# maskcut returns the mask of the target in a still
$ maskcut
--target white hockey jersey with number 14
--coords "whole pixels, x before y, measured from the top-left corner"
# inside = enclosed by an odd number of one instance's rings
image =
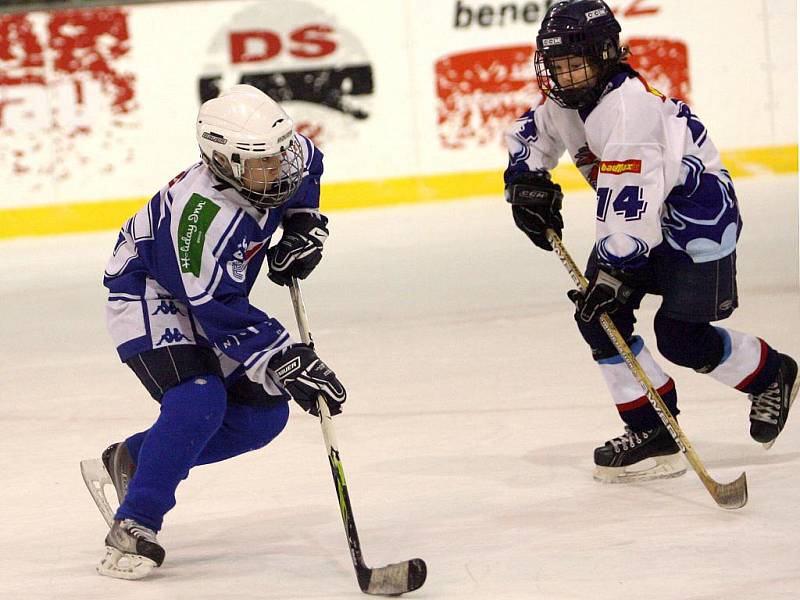
[[[320,177],[323,171],[322,155],[307,138],[297,134],[304,156],[303,179],[296,192],[285,204],[264,213],[256,209],[229,185],[216,178],[204,163],[198,162],[180,174],[161,190],[122,227],[114,252],[106,268],[104,283],[108,289],[107,322],[121,359],[125,361],[144,351],[180,344],[197,344],[215,349],[228,382],[244,374],[275,395],[284,395],[267,368],[267,362],[275,352],[292,341],[283,325],[251,304],[249,294],[261,268],[270,239],[287,215],[300,211],[318,212]]]
[[[552,170],[566,149],[579,170],[597,193],[596,220],[596,244],[599,261],[615,268],[634,269],[641,265],[656,246],[661,251],[682,253],[697,263],[717,260],[733,252],[741,229],[741,222],[732,182],[706,129],[685,103],[667,98],[652,88],[633,69],[627,68],[613,78],[597,103],[578,110],[566,109],[547,101],[525,113],[505,136],[509,151],[509,165],[505,173],[506,184],[520,171]]]

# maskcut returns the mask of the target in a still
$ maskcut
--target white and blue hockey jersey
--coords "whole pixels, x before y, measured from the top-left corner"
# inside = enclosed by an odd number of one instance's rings
[[[284,216],[300,211],[319,211],[320,178],[323,171],[322,153],[304,136],[296,134],[303,151],[304,165],[303,179],[294,195],[281,206],[264,213],[256,209],[233,188],[216,178],[203,162],[195,163],[165,186],[122,227],[112,256],[106,267],[104,283],[108,289],[107,322],[121,359],[125,361],[144,351],[177,344],[195,344],[215,348],[228,381],[243,374],[276,394],[282,394],[266,364],[273,354],[293,341],[281,323],[250,304],[249,294],[262,266],[271,237],[282,223]]]
[[[652,88],[634,70],[626,69],[613,78],[597,103],[578,110],[565,109],[552,102],[543,102],[520,117],[505,137],[509,151],[509,165],[505,173],[506,184],[520,171],[552,170],[566,149],[584,177],[596,191],[596,249],[600,262],[619,268],[635,268],[643,264],[654,248],[682,253],[697,263],[717,260],[733,253],[741,227],[741,221],[732,182],[706,129],[685,103],[667,98]]]

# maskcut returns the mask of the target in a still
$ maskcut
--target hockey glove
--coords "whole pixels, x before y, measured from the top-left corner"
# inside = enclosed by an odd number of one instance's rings
[[[560,238],[563,227],[563,220],[560,212],[562,205],[563,194],[559,185],[551,181],[548,173],[544,171],[522,172],[516,175],[505,188],[505,198],[512,206],[512,212],[515,223],[530,239],[536,246],[551,252],[552,247],[546,236],[546,229],[553,229]]]
[[[576,318],[588,323],[597,318],[603,313],[611,314],[616,311],[619,306],[626,304],[634,292],[634,288],[624,282],[625,278],[623,272],[615,270],[605,270],[600,268],[590,282],[586,291],[574,290],[567,292],[568,297],[576,306]]]
[[[323,245],[328,236],[329,232],[326,227],[328,220],[326,216],[316,213],[300,212],[287,217],[284,221],[284,232],[279,242],[267,250],[267,255],[269,270],[269,278],[279,285],[288,285],[293,276],[304,280],[313,270],[321,260]]]
[[[317,402],[318,395],[322,395],[332,415],[338,415],[342,410],[341,405],[346,401],[346,392],[343,386],[336,376],[316,354],[309,345],[298,343],[286,347],[268,361],[268,368],[272,370],[295,401],[306,411],[314,415],[318,415]]]

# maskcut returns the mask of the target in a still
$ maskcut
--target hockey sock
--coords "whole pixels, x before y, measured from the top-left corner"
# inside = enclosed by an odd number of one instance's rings
[[[760,338],[747,334],[720,327],[715,327],[723,342],[723,353],[722,360],[708,375],[724,384],[749,394],[757,394],[763,392],[776,378],[780,362],[779,354]]]
[[[138,464],[138,458],[141,446],[149,430],[150,429],[134,434],[125,440],[125,443],[127,447],[134,464]]]
[[[224,460],[246,452],[256,450],[266,445],[276,437],[283,429],[287,423],[289,412],[288,403],[282,402],[269,407],[261,407],[233,404],[229,405],[222,425],[207,444],[196,461],[196,465],[208,464]]]
[[[194,378],[168,390],[162,398],[160,415],[144,437],[136,455],[131,451],[137,466],[124,501],[117,511],[116,519],[130,518],[155,531],[160,531],[164,516],[175,504],[175,491],[180,481],[185,478],[208,442],[222,424],[227,402],[227,396],[222,380],[212,374]]]
[[[644,393],[641,386],[625,363],[620,354],[596,361],[599,367],[622,419],[633,431],[642,431],[661,425],[662,421]],[[657,364],[639,336],[633,336],[630,341],[630,348],[643,370],[659,393],[673,416],[678,416],[677,399],[674,382]]]
[[[194,465],[212,464],[249,451],[256,450],[268,444],[283,430],[287,422],[289,412],[288,403],[280,403],[269,407],[262,407],[234,404],[229,403],[222,425],[209,441]],[[138,463],[138,457],[141,446],[149,430],[130,436],[125,442],[134,463]]]

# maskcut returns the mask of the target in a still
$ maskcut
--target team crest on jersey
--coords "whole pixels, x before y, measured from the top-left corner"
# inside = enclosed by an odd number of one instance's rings
[[[602,161],[600,164],[600,172],[615,175],[619,175],[627,173],[641,173],[642,161],[638,159],[631,159],[624,161]]]
[[[246,238],[237,244],[237,248],[233,255],[233,260],[227,262],[226,269],[230,277],[235,281],[240,283],[245,282],[247,266],[251,258],[264,246],[266,242],[249,242]]]
[[[230,277],[235,281],[241,283],[245,281],[246,275],[246,263],[242,261],[234,259],[227,263],[227,271]]]

